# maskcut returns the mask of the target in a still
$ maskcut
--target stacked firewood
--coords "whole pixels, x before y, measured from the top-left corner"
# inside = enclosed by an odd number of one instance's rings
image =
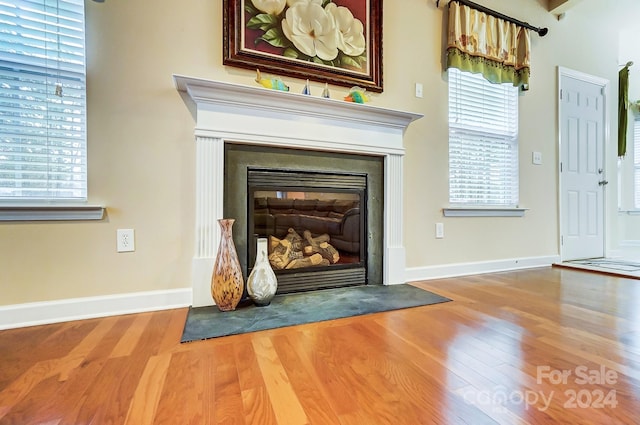
[[[310,231],[305,230],[301,237],[294,229],[289,228],[288,233],[282,240],[274,236],[269,236],[269,260],[272,267],[276,270],[293,269],[316,266],[326,266],[337,263],[340,258],[337,249],[330,244],[330,236],[326,233],[313,238]]]

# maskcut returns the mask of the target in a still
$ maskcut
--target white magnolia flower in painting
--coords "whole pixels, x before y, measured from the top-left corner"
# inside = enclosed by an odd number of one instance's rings
[[[364,33],[364,27],[361,21],[355,18],[352,13],[348,8],[341,6],[337,6],[333,3],[329,3],[326,7],[326,11],[334,17],[338,31],[338,48],[346,54],[350,56],[359,56],[365,51],[366,43]]]
[[[251,0],[254,6],[259,10],[264,13],[273,15],[277,15],[281,13],[284,9],[287,3],[287,0]]]
[[[282,29],[285,37],[293,43],[296,48],[306,55],[312,57],[317,57],[323,60],[329,61],[335,59],[338,54],[338,39],[335,21],[332,14],[326,12],[321,5],[311,2],[300,1],[291,7],[287,9],[285,17],[282,21]]]
[[[286,0],[287,5],[290,7],[296,5],[294,4],[302,3],[306,4],[307,3],[312,3],[320,5],[322,4],[322,0]]]

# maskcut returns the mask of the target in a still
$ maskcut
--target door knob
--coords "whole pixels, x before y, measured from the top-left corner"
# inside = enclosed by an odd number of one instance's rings
[[[601,180],[603,181],[599,181],[598,184],[602,186],[607,185],[609,182],[605,180]]]

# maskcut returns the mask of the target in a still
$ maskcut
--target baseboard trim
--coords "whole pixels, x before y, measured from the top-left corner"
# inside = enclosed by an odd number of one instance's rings
[[[0,330],[64,322],[69,321],[161,310],[186,307],[192,305],[192,288],[187,288],[169,290],[141,292],[93,297],[88,297],[0,306]]]
[[[560,261],[560,255],[553,255],[551,256],[507,259],[480,262],[458,263],[432,266],[412,268],[407,268],[405,275],[408,282],[445,278],[469,275],[490,273],[530,268],[550,266],[555,263]]]
[[[0,330],[17,328],[118,315],[187,307],[193,304],[192,287],[172,290],[142,292],[94,297],[90,297],[0,306]],[[481,262],[459,263],[413,268],[406,268],[405,273],[405,280],[409,282],[522,269],[549,266],[560,261],[560,256],[549,256],[498,260]]]
[[[622,240],[621,242],[620,240],[619,246],[624,248],[627,247],[637,248],[640,247],[640,240]]]

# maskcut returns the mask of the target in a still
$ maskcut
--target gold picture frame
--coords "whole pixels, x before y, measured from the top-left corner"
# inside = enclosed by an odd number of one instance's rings
[[[223,24],[223,64],[248,69],[258,69],[277,77],[290,77],[322,82],[348,87],[358,86],[373,92],[383,92],[382,69],[382,0],[223,0],[224,15]]]

